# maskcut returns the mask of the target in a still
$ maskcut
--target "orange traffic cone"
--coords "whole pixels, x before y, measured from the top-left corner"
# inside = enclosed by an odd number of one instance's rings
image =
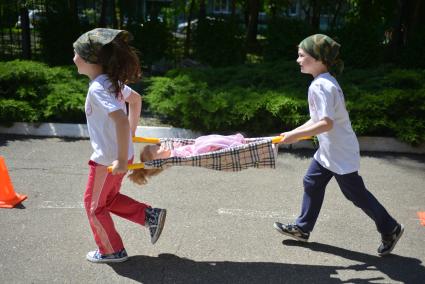
[[[0,208],[12,208],[19,203],[20,203],[28,197],[25,195],[20,195],[15,193],[8,172],[4,159],[1,155],[0,158]]]
[[[417,214],[419,218],[420,224],[423,226],[425,226],[425,212],[417,212]]]

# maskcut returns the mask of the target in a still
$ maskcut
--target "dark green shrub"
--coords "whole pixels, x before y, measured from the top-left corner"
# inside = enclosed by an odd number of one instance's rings
[[[14,60],[16,61],[1,62],[0,67],[0,97],[28,101],[32,102],[37,101],[39,96],[43,96],[47,95],[46,88],[49,78],[49,69],[45,64],[29,61],[24,61]]]
[[[297,65],[292,61],[240,66],[236,67],[174,70],[167,73],[167,77],[156,77],[151,79],[146,98],[151,110],[169,119],[173,125],[207,132],[219,132],[240,131],[257,135],[276,133],[294,128],[308,120],[307,89],[313,77],[300,75]],[[425,141],[425,99],[424,72],[420,70],[402,70],[389,66],[383,66],[378,68],[361,70],[349,68],[338,78],[344,91],[353,127],[358,135],[385,136],[394,136],[403,141],[413,144],[418,144]]]
[[[39,113],[27,102],[23,101],[19,101],[11,99],[4,99],[0,98],[0,123],[3,125],[10,125],[14,122],[34,122],[38,120]]]
[[[83,88],[82,84],[78,81],[71,81],[66,83],[56,83],[51,85],[51,90],[47,97],[40,104],[45,106],[43,113],[43,117],[45,121],[66,122],[81,123],[85,122],[84,111],[85,96],[81,91]]]
[[[76,74],[75,67],[57,67],[51,68],[44,64],[28,61],[22,61],[17,60],[8,62],[0,62],[0,100],[5,101],[10,110],[2,112],[1,123],[18,121],[23,122],[40,122],[44,121],[55,122],[82,122],[85,120],[84,111],[84,100],[87,89],[87,80],[82,76]]]
[[[358,135],[383,136],[393,136],[397,137],[401,140],[413,144],[418,144],[425,141],[425,123],[423,118],[425,113],[425,89],[418,91],[406,91],[394,89],[385,89],[375,94],[365,93],[358,99],[348,105],[353,127]]]
[[[173,125],[207,132],[218,132],[240,131],[265,134],[295,127],[306,119],[307,103],[304,94],[305,90],[295,88],[289,76],[285,76],[282,72],[273,74],[273,69],[268,63],[261,67],[247,66],[240,66],[236,68],[205,68],[196,70],[175,70],[168,73],[168,77],[156,77],[151,80],[147,93],[146,99],[152,111],[165,116],[171,121]],[[287,82],[286,86],[275,89],[276,82],[272,78],[279,82]],[[283,71],[287,69],[289,64],[284,64]],[[300,76],[302,81],[305,79]]]

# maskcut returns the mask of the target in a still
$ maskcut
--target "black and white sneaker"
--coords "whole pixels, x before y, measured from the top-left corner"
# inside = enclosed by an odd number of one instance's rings
[[[289,224],[285,225],[279,222],[275,222],[274,224],[274,228],[281,233],[288,236],[293,238],[299,241],[306,242],[307,242],[310,234],[308,233],[303,232],[297,225],[293,224]]]
[[[114,263],[127,261],[128,257],[127,253],[125,249],[123,249],[119,251],[111,254],[104,254],[102,255],[98,250],[87,253],[86,258],[89,261],[95,263]]]
[[[145,211],[146,215],[145,220],[146,220],[146,224],[149,228],[151,239],[151,243],[154,245],[160,236],[165,222],[166,216],[166,211],[165,209],[155,208],[147,208]]]
[[[380,256],[384,256],[390,254],[392,250],[393,250],[404,231],[404,227],[402,224],[398,224],[396,228],[394,230],[392,234],[386,235],[382,235],[382,240],[380,245],[378,248],[378,253]]]

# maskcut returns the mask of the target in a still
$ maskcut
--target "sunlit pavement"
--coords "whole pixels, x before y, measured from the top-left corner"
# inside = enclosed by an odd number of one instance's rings
[[[425,227],[420,225],[417,212],[425,210],[425,155],[363,153],[360,173],[369,189],[396,219],[405,225],[405,232],[391,256],[379,257],[376,252],[380,238],[372,221],[349,201],[345,199],[334,181],[329,184],[324,204],[317,224],[307,244],[299,244],[274,231],[274,221],[290,222],[298,215],[302,193],[302,178],[313,154],[312,150],[300,151],[280,150],[277,168],[273,170],[251,169],[236,173],[229,173],[189,167],[174,167],[166,170],[143,187],[137,186],[125,180],[121,192],[153,206],[168,209],[167,221],[162,236],[155,246],[150,245],[148,230],[125,220],[114,218],[118,230],[121,234],[130,257],[129,261],[119,264],[92,264],[85,260],[86,253],[96,247],[81,203],[88,172],[87,162],[91,152],[89,140],[82,140],[2,135],[0,139],[0,155],[4,156],[15,191],[29,197],[16,209],[0,209],[0,283],[266,283],[421,283],[425,277]]]

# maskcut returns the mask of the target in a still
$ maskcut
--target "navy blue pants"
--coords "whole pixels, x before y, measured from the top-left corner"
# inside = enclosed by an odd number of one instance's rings
[[[296,225],[300,227],[304,232],[311,232],[317,220],[323,201],[325,193],[325,188],[333,176],[335,178],[344,196],[367,214],[375,223],[378,231],[382,234],[390,234],[398,223],[391,217],[383,206],[379,202],[366,188],[362,178],[357,172],[341,175],[339,175],[323,167],[314,158],[303,180],[304,188],[304,192],[301,212],[300,216],[296,219]]]

